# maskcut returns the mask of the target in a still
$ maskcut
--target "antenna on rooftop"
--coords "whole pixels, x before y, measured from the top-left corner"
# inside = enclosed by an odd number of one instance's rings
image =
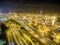
[[[12,14],[11,13],[10,9],[8,14]]]
[[[40,13],[41,16],[43,12],[41,8]]]

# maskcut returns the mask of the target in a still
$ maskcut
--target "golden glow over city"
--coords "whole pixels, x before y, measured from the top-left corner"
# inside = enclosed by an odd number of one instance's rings
[[[9,43],[8,45],[10,44],[15,45],[57,45],[58,44],[59,45],[60,41],[60,31],[59,33],[55,32],[58,31],[54,29],[56,29],[58,25],[56,24],[57,16],[51,16],[45,15],[41,15],[35,14],[37,15],[27,14],[18,14],[14,13],[14,14],[8,17],[6,22],[5,23],[5,24],[8,28],[6,31],[7,38]]]

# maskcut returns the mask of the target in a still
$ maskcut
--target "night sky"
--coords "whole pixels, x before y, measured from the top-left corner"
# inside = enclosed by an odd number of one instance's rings
[[[42,9],[43,10],[46,12],[50,11],[51,12],[60,12],[60,10],[59,1],[57,0],[0,0],[0,12],[5,12],[14,11],[23,12],[27,12],[31,11],[32,12],[36,10],[36,12],[37,12]]]

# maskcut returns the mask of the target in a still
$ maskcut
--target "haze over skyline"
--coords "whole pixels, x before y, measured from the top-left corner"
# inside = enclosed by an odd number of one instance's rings
[[[47,13],[48,11],[52,12],[50,11],[55,12],[60,12],[60,7],[58,1],[59,0],[0,0],[0,8],[1,12],[7,12],[15,10],[22,12],[26,12],[26,11],[29,12],[30,11],[31,12],[35,11],[36,9],[37,13],[41,8],[44,12],[46,9]],[[31,11],[31,10],[32,10],[33,11]],[[28,10],[28,11],[27,11],[27,10]]]

